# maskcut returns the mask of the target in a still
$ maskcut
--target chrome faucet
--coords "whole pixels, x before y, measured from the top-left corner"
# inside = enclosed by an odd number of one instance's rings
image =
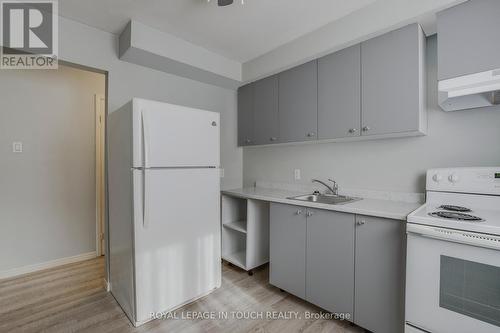
[[[320,180],[316,179],[312,179],[312,182],[316,182],[320,184],[321,184],[327,188],[327,191],[324,193],[327,194],[338,195],[338,186],[337,182],[329,178],[328,181],[332,182],[333,184],[334,185],[330,186],[324,182]]]

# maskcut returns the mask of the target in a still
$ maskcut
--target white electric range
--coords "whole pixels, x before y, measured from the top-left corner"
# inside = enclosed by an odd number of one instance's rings
[[[460,168],[427,170],[427,192],[426,203],[408,216],[407,231],[406,313],[406,332],[455,333],[500,333],[500,167],[494,168]]]

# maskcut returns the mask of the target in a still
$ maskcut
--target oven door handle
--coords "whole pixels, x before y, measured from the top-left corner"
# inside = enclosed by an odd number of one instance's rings
[[[420,225],[411,223],[407,223],[407,233],[429,238],[462,244],[491,249],[500,251],[500,237],[491,235],[457,230],[435,227]]]

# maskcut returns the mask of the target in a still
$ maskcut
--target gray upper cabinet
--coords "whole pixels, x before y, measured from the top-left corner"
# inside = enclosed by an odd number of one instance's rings
[[[425,72],[424,60],[425,40],[421,27],[417,24],[413,24],[361,43],[361,68],[362,86],[361,90],[362,116],[362,135],[379,135],[401,133],[420,133],[425,134],[426,129],[424,84]]]
[[[421,28],[417,23],[402,28],[285,71],[276,75],[240,88],[238,95],[239,132],[238,137],[238,145],[298,142],[321,140],[344,140],[348,138],[380,138],[425,135],[427,131],[425,80],[425,37]],[[496,43],[492,48],[500,48]]]
[[[278,107],[278,76],[272,76],[258,81],[254,83],[254,95],[253,99],[254,113],[254,121],[253,125],[254,133],[254,138],[255,144],[264,144],[275,143],[279,141]]]
[[[363,216],[356,216],[356,232],[355,289],[355,298],[354,323],[373,332],[394,333],[400,333],[404,331],[404,287],[405,265],[405,223],[401,221]]]
[[[306,288],[306,300],[330,312],[354,314],[354,246],[355,216],[351,214],[321,210],[308,209],[307,225]]]
[[[270,267],[269,280],[271,284],[301,298],[305,298],[306,234],[306,208],[290,205],[271,203],[270,208]]]
[[[254,88],[252,83],[247,85],[243,86],[238,89],[238,145],[241,146],[250,145],[254,143],[253,135],[254,117],[253,115],[254,111]]]
[[[360,57],[360,43],[319,59],[318,62],[318,139],[331,139],[360,136],[361,111],[361,102],[360,98],[361,94]]]
[[[279,124],[280,142],[289,142],[317,140],[317,61],[312,61],[286,71],[279,74]]]
[[[437,19],[438,53],[438,79],[441,80],[500,68],[500,43],[498,39],[498,33],[500,29],[500,0],[473,0],[445,10],[439,13]]]

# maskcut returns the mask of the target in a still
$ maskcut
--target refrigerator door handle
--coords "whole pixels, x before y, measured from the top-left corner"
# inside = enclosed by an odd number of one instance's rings
[[[142,109],[141,113],[142,121],[143,145],[144,153],[143,151],[144,164],[144,168],[148,168],[149,166],[149,148],[150,140],[149,129],[149,125],[147,115]]]
[[[148,169],[143,169],[143,177],[144,175],[143,184],[143,228],[147,229],[149,225],[149,193],[149,188],[150,174],[149,176],[150,170]]]

